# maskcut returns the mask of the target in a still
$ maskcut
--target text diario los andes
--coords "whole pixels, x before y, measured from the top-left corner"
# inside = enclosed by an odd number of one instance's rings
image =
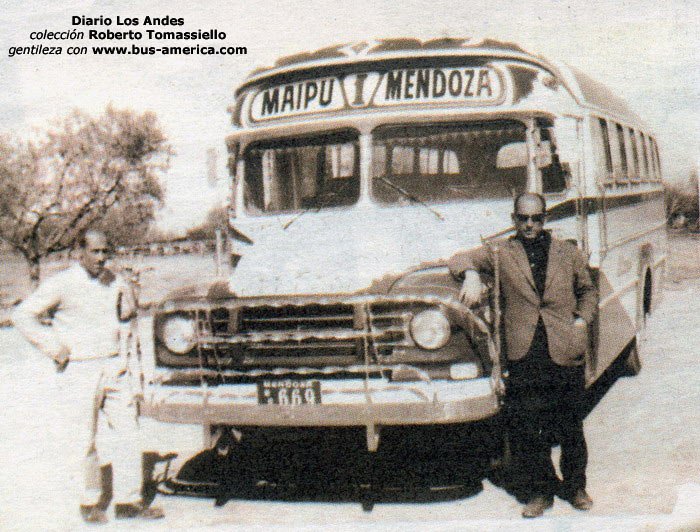
[[[118,16],[114,19],[103,16],[95,17],[71,16],[72,26],[112,26],[123,27],[124,31],[113,31],[109,29],[101,31],[92,29],[88,30],[88,38],[100,40],[141,40],[143,36],[142,32],[130,29],[141,25],[146,26],[171,27],[184,25],[184,18],[179,18],[167,16],[161,17],[154,17],[146,16],[142,21],[137,17],[126,17]],[[158,31],[154,29],[145,29],[147,39],[164,40],[226,40],[226,33],[215,29],[188,31]]]
[[[146,16],[141,23],[138,17],[128,17],[116,16],[116,26],[139,26],[139,24],[157,26],[184,26],[184,18],[181,17],[177,18],[168,16],[158,17],[154,17]],[[111,26],[115,21],[110,17],[103,16],[93,17],[79,16],[75,15],[71,17],[72,25],[77,26]]]

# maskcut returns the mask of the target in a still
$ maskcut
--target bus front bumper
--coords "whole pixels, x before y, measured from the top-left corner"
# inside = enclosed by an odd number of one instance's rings
[[[216,386],[151,384],[146,387],[141,414],[162,422],[213,425],[280,427],[320,427],[445,424],[475,421],[495,415],[499,408],[498,397],[492,387],[489,377],[461,381],[437,380],[426,382],[391,382],[381,379],[321,380],[321,402],[316,404],[283,405],[275,404],[258,404],[256,384],[229,384]]]

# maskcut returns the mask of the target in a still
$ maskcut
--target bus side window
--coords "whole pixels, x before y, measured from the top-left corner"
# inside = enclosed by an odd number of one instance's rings
[[[599,118],[598,121],[601,136],[600,138],[602,145],[605,169],[605,182],[608,183],[612,182],[614,178],[614,170],[612,152],[610,137],[607,121],[603,118]]]
[[[624,183],[628,181],[629,177],[629,172],[627,156],[625,146],[625,140],[624,129],[620,124],[616,123],[616,130],[620,161],[620,173],[616,175],[616,181]]]
[[[640,133],[640,139],[642,150],[642,160],[644,169],[643,178],[644,181],[648,181],[651,177],[650,172],[648,155],[647,144],[647,139],[644,133]]]
[[[654,155],[653,146],[653,140],[651,136],[647,136],[647,143],[649,155],[649,181],[656,181],[657,177],[656,163]]]
[[[659,155],[658,148],[655,138],[650,138],[652,147],[652,158],[654,162],[655,170],[655,181],[661,181],[661,168]]]
[[[633,129],[629,128],[628,131],[630,144],[631,148],[632,158],[632,163],[631,168],[632,172],[630,177],[634,181],[638,182],[640,179],[640,170],[638,153],[637,142],[637,134]]]

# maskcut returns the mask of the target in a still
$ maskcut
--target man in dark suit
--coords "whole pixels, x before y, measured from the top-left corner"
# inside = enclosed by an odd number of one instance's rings
[[[505,413],[510,437],[513,462],[513,479],[516,495],[525,500],[522,517],[539,517],[553,504],[553,496],[556,492],[578,509],[589,510],[593,502],[585,491],[587,452],[583,429],[582,399],[585,387],[583,359],[588,343],[588,329],[597,308],[597,291],[591,279],[586,258],[573,243],[554,239],[543,227],[546,209],[544,196],[525,192],[515,199],[512,218],[517,232],[515,236],[494,246],[460,253],[449,259],[452,273],[463,281],[460,297],[465,304],[472,306],[478,302],[482,292],[480,273],[493,274],[496,255],[499,268],[507,369]],[[560,467],[563,478],[560,486],[551,458],[552,444],[561,445]]]

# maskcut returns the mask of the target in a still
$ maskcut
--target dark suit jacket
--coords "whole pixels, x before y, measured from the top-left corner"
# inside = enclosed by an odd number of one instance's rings
[[[559,365],[572,366],[583,364],[582,356],[587,346],[587,331],[579,331],[574,325],[574,318],[581,317],[590,325],[597,309],[598,297],[597,290],[592,281],[585,256],[574,244],[552,238],[549,252],[544,294],[541,298],[537,291],[525,250],[517,239],[512,238],[492,244],[498,254],[506,352],[509,360],[520,360],[527,354],[539,319],[543,320],[547,334],[550,358]],[[450,270],[455,277],[462,279],[466,270],[474,270],[481,273],[494,274],[494,256],[485,245],[476,249],[455,254],[449,261]]]

